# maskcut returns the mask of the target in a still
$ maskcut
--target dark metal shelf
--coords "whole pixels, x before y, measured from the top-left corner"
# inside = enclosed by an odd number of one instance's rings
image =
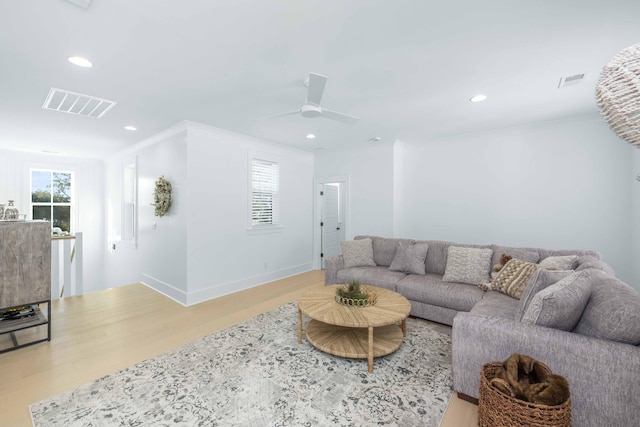
[[[0,353],[2,353],[31,345],[42,342],[51,340],[51,300],[46,300],[23,305],[35,305],[35,315],[18,319],[4,320],[0,320],[0,335],[7,334],[11,335],[13,346],[5,349],[1,349]],[[47,325],[47,334],[46,338],[42,338],[30,341],[20,344],[15,334],[15,332],[43,325]],[[43,313],[39,306],[41,304],[47,304],[47,316]]]

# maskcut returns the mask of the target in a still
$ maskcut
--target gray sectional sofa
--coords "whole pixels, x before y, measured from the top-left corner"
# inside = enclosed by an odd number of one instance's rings
[[[439,241],[422,241],[371,236],[357,236],[353,242],[361,248],[370,238],[372,254],[346,254],[327,259],[325,265],[325,284],[347,283],[353,280],[393,290],[402,294],[412,303],[411,315],[452,326],[452,354],[454,390],[463,398],[478,399],[481,366],[489,361],[504,360],[514,353],[526,354],[547,364],[553,372],[562,375],[569,381],[572,401],[573,426],[639,426],[640,409],[640,293],[615,277],[613,269],[594,251],[521,248],[493,245],[473,245]],[[477,284],[484,278],[490,280],[493,266],[500,263],[502,253],[534,265],[533,271],[513,297],[513,290],[485,290]],[[542,265],[553,266],[556,260],[566,261],[571,256],[572,266],[562,270],[545,269]],[[468,252],[478,255],[483,260],[459,261],[460,254],[466,257]],[[488,284],[502,281],[504,273]],[[404,255],[399,263],[395,253]]]

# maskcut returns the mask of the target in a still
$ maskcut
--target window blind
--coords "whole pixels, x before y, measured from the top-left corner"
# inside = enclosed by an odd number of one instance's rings
[[[274,162],[257,159],[252,159],[252,183],[251,210],[252,226],[271,225],[278,224],[279,218],[279,170],[278,163]]]

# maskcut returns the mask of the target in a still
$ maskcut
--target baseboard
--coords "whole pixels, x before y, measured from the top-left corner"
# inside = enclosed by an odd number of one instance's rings
[[[185,292],[167,283],[157,279],[147,274],[142,274],[141,283],[185,306],[190,306],[216,298],[262,285],[271,282],[313,270],[312,269],[312,263],[295,266],[281,270],[228,283],[215,285],[210,287],[192,292]]]
[[[476,405],[478,404],[478,399],[460,392],[457,392],[458,398],[465,401],[469,402]]]
[[[274,281],[279,280],[302,273],[307,272],[312,270],[312,264],[308,263],[295,266],[285,269],[228,283],[215,285],[207,288],[187,293],[185,305],[189,306],[223,296],[255,287]]]
[[[183,291],[176,288],[169,284],[159,280],[153,277],[143,273],[141,276],[141,283],[162,294],[187,307],[188,294]]]

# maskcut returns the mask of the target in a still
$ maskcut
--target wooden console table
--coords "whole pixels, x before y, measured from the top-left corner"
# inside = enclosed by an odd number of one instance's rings
[[[5,311],[12,308],[24,306],[35,308],[35,315],[18,319],[0,320],[0,335],[11,334],[13,347],[1,349],[0,353],[40,342],[51,340],[51,224],[47,221],[0,221],[0,311]],[[24,343],[20,343],[15,332],[47,324],[47,332],[46,337],[32,340]],[[45,315],[40,308],[40,304],[47,304],[47,314]]]

